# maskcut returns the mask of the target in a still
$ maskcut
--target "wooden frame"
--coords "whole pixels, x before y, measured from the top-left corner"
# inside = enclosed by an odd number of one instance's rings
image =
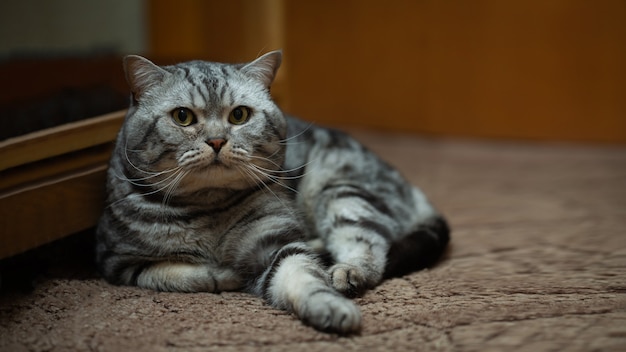
[[[0,212],[2,216],[0,223],[0,258],[8,257],[79,231],[94,227],[104,204],[104,193],[106,169],[115,138],[125,116],[125,110],[113,113],[28,134],[0,142]]]

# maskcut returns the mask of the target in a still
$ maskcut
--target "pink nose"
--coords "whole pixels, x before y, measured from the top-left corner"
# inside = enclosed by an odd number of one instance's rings
[[[210,139],[206,142],[209,146],[213,147],[212,148],[216,153],[219,152],[226,143],[227,142],[225,139],[219,138],[212,138],[214,139]]]

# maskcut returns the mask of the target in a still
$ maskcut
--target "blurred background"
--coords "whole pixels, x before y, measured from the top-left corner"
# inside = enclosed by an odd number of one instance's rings
[[[474,0],[470,1],[404,0],[239,0],[217,1],[189,0],[4,0],[0,5],[0,102],[6,120],[22,120],[38,114],[46,124],[53,109],[59,115],[92,115],[125,106],[127,100],[120,58],[126,53],[142,54],[162,65],[190,59],[247,62],[265,52],[282,47],[285,61],[272,92],[285,111],[321,124],[361,127],[447,137],[610,143],[626,143],[626,0]]]

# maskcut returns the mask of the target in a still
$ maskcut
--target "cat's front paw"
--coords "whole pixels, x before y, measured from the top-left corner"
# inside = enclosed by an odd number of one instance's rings
[[[356,266],[344,263],[337,263],[330,268],[329,271],[332,285],[337,290],[347,296],[353,296],[358,294],[370,286],[366,273],[360,268]]]
[[[354,333],[359,331],[361,327],[361,314],[359,309],[355,303],[344,297],[331,292],[319,291],[307,299],[300,313],[300,318],[306,323],[321,331],[327,331],[345,334]]]

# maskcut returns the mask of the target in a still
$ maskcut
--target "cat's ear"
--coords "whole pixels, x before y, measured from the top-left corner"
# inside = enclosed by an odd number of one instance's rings
[[[253,61],[245,65],[241,70],[241,71],[250,76],[261,81],[268,89],[274,79],[282,61],[282,50],[278,50],[267,53]]]
[[[168,72],[153,63],[149,60],[143,57],[135,55],[129,55],[124,58],[123,63],[126,79],[130,87],[134,99],[139,100],[146,91],[151,87],[163,81]]]

